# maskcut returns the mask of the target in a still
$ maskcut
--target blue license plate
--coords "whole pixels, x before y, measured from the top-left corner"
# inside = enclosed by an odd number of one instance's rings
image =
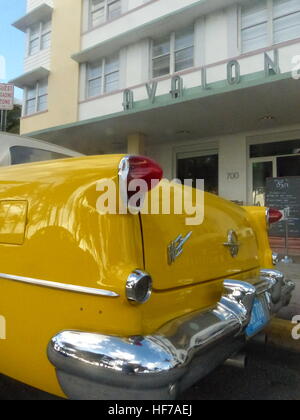
[[[256,297],[253,307],[252,313],[251,320],[246,330],[246,333],[248,337],[252,337],[258,333],[268,324],[269,318],[267,314],[263,304],[262,301],[257,298]]]

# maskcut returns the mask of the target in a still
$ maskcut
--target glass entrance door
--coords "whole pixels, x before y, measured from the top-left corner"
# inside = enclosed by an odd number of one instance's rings
[[[190,154],[190,156],[187,154],[177,154],[177,177],[183,183],[185,179],[193,179],[194,182],[198,179],[202,180],[203,179],[205,183],[205,191],[218,195],[219,189],[219,158],[218,153],[210,152],[212,153],[204,153],[201,155]]]
[[[278,157],[277,160],[277,176],[280,177],[300,176],[300,156],[298,155],[296,156],[292,156]]]
[[[261,206],[265,206],[265,202],[266,182],[267,178],[276,177],[289,177],[300,176],[300,155],[292,155],[290,156],[278,156],[267,158],[259,158],[251,160],[251,195],[250,202],[254,205]]]
[[[268,159],[270,160],[256,160],[252,162],[252,198],[254,206],[265,206],[266,181],[268,177],[269,178],[276,176],[276,167],[275,169],[276,164],[273,158]]]

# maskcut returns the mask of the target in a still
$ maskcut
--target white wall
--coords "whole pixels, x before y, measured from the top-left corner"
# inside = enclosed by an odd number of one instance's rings
[[[169,179],[176,177],[176,155],[179,153],[190,152],[195,153],[195,156],[202,154],[204,151],[208,153],[218,151],[219,155],[219,195],[227,199],[247,203],[247,172],[246,170],[248,161],[247,156],[248,151],[246,134],[236,134],[238,135],[222,136],[215,138],[197,140],[180,143],[170,143],[162,142],[159,144],[147,145],[147,154],[158,162],[164,168],[164,176]],[[233,180],[231,174],[235,174]],[[233,149],[236,153],[231,153]],[[237,178],[236,174],[239,174]]]
[[[53,6],[53,0],[27,0],[27,13],[31,11],[33,9],[39,6],[44,3],[49,4],[51,6]],[[79,0],[75,0],[73,1],[77,1]]]
[[[144,4],[147,6],[138,8],[134,13],[126,14],[108,24],[105,24],[91,31],[85,32],[87,29],[87,18],[85,17],[83,24],[82,50],[87,49],[101,42],[104,42],[124,33],[125,33],[162,17],[191,5],[199,3],[198,0],[150,0]],[[135,4],[141,5],[145,2],[135,0],[136,1],[130,0],[128,4],[128,9]],[[87,16],[86,8],[88,7],[88,0],[85,0],[84,6],[85,8],[84,15]],[[139,35],[137,31],[137,39]]]
[[[150,68],[150,62],[149,41],[145,40],[130,46],[123,50],[124,56],[121,67],[121,81],[120,89],[129,88],[134,92],[134,101],[148,100],[147,91],[145,85],[150,78],[149,70]],[[122,111],[123,95],[114,93],[108,96],[96,98],[79,104],[79,120],[107,115]],[[210,65],[207,69],[207,83],[213,83],[227,80],[227,60],[219,62],[224,58],[222,53],[217,49],[208,53],[206,48],[205,62],[209,54]],[[264,72],[264,53],[260,52],[252,56],[242,56],[239,60],[241,71],[241,75],[244,76],[260,72]],[[292,59],[295,55],[299,55],[300,42],[292,45],[279,47],[279,56],[280,66],[282,73],[292,71],[293,68]],[[197,87],[201,87],[201,68],[190,69],[182,74],[185,89]],[[170,94],[171,86],[171,75],[158,79],[157,96]],[[80,81],[81,89],[81,100],[85,99],[85,79],[83,76]],[[213,59],[219,59],[214,66],[211,61]],[[273,59],[273,52],[268,52],[269,56]]]
[[[126,14],[128,12],[136,9],[146,4],[147,3],[154,1],[152,0],[122,0],[122,14]],[[83,2],[83,11],[82,28],[82,32],[85,33],[85,32],[90,30],[89,25],[89,0],[82,0]],[[93,39],[93,37],[90,38]]]
[[[229,58],[228,49],[228,35],[227,14],[225,10],[221,10],[206,16],[205,21],[205,41],[204,45],[205,53],[205,64],[208,65]]]
[[[49,49],[42,50],[35,54],[34,55],[25,57],[24,64],[24,73],[29,72],[39,67],[44,67],[49,70],[50,70],[51,58],[51,48],[47,48]]]
[[[248,160],[247,156],[248,150],[247,145],[246,136],[242,134],[227,136],[220,138],[219,145],[219,192],[220,196],[230,200],[236,200],[245,203],[247,202],[247,164]]]

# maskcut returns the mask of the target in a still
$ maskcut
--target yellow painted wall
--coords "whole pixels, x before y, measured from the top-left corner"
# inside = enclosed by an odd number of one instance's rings
[[[70,56],[79,51],[80,51],[81,33],[81,24],[82,0],[54,0],[54,8],[52,22],[52,27],[51,70],[49,77],[48,98],[48,112],[26,117],[21,120],[21,134],[29,133],[47,128],[70,123],[77,121],[78,96],[79,76],[79,65]]]

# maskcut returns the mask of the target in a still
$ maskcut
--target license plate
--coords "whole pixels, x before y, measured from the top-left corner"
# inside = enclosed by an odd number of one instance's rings
[[[256,298],[253,307],[252,313],[251,320],[246,330],[246,333],[248,337],[252,337],[258,333],[267,325],[269,321],[269,317],[266,311],[263,303],[260,299]]]

